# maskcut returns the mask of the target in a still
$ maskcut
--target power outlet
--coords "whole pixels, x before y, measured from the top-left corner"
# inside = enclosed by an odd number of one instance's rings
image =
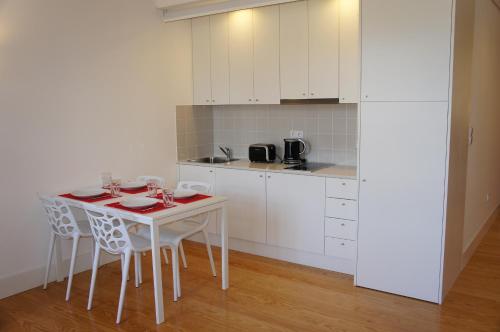
[[[291,130],[290,133],[290,137],[293,138],[303,138],[304,136],[304,134],[302,130]]]

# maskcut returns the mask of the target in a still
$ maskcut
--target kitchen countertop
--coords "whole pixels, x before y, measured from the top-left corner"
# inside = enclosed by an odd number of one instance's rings
[[[354,166],[348,166],[334,165],[310,172],[306,171],[289,170],[285,170],[285,168],[291,166],[279,163],[253,163],[246,159],[241,159],[228,163],[211,164],[186,161],[179,161],[178,164],[183,165],[190,165],[210,167],[228,168],[235,169],[240,169],[282,173],[315,176],[352,179],[357,179],[357,168]]]

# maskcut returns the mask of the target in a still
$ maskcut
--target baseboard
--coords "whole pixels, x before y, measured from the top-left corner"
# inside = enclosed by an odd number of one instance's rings
[[[45,266],[41,266],[36,268],[0,278],[0,299],[8,297],[43,285],[43,280],[45,273]],[[78,255],[75,267],[75,274],[85,271],[90,270],[92,265],[91,253],[88,252]],[[119,259],[119,256],[104,254],[101,255],[101,265],[113,262]],[[49,282],[56,281],[56,271],[55,264],[52,262],[51,271],[49,278]],[[69,270],[70,260],[69,258],[63,261],[63,269],[65,277],[67,276],[67,271]]]
[[[333,257],[301,251],[264,244],[248,241],[229,238],[229,248],[234,250],[256,255],[303,265],[352,275],[354,274],[355,266],[354,261],[337,257]],[[212,244],[216,246],[220,246],[220,235],[216,234],[209,234],[209,237]],[[203,238],[197,235],[190,238],[191,240],[204,243]]]
[[[474,238],[470,243],[467,248],[463,251],[461,265],[461,269],[465,268],[471,258],[484,237],[487,233],[494,222],[500,214],[500,205],[495,209],[494,209],[491,215],[486,219]]]

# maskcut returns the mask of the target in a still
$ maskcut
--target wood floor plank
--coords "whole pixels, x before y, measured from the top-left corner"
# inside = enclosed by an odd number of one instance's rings
[[[220,290],[220,277],[212,278],[204,246],[193,242],[186,242],[184,246],[188,260],[188,270],[181,269],[182,297],[176,304],[172,300],[172,283],[170,266],[163,265],[166,322],[159,326],[155,324],[154,311],[153,285],[150,256],[143,258],[144,282],[139,289],[134,287],[133,274],[128,285],[122,324],[114,324],[116,314],[120,284],[120,264],[116,262],[101,267],[98,274],[94,304],[92,311],[86,311],[90,272],[86,271],[75,276],[70,303],[64,301],[66,283],[51,283],[47,290],[37,288],[0,300],[0,331],[288,331],[352,331],[361,332],[384,331],[412,332],[417,331],[476,331],[481,332],[500,331],[500,217],[495,222],[455,284],[442,306],[372,290],[354,287],[352,277],[342,274],[233,251],[229,252],[231,281],[229,291]],[[220,252],[214,249],[215,264],[220,268]]]

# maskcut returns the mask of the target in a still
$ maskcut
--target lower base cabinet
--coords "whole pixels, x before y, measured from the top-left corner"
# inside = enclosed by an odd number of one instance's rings
[[[325,178],[319,177],[277,173],[268,173],[266,178],[267,184],[267,244],[320,254],[324,254],[324,222],[325,200]]]
[[[266,185],[265,172],[218,168],[216,171],[216,195],[225,196],[230,198],[227,204],[227,219],[229,222],[229,237],[261,243],[266,243]]]

